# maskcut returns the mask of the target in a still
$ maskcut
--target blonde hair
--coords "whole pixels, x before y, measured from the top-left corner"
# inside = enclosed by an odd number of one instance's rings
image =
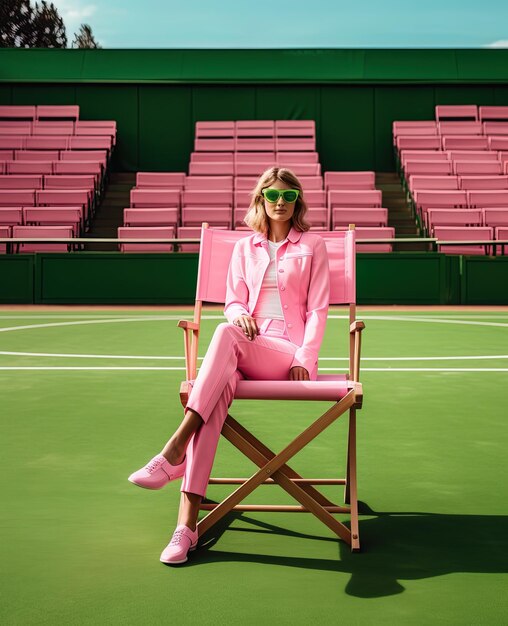
[[[264,198],[262,194],[262,190],[269,187],[278,180],[294,189],[298,189],[300,193],[296,201],[294,213],[291,219],[293,227],[299,231],[309,231],[310,225],[305,218],[308,208],[305,199],[301,183],[293,172],[287,168],[271,167],[261,175],[254,189],[251,193],[251,205],[243,221],[255,231],[267,234],[269,227],[269,223],[264,204]]]

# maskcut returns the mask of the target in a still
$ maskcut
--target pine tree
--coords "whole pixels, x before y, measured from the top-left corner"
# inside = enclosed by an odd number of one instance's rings
[[[30,4],[30,0],[1,0],[0,7],[0,47],[31,47],[33,39],[33,27],[34,11]]]
[[[34,26],[33,32],[34,37],[30,47],[53,48],[67,48],[67,39],[65,26],[55,7],[52,3],[48,5],[47,0],[42,0],[40,8],[37,2],[35,4],[35,14],[33,22]]]
[[[78,33],[75,33],[75,37],[71,47],[76,48],[85,49],[99,48],[101,47],[95,40],[91,27],[87,24],[82,24]]]

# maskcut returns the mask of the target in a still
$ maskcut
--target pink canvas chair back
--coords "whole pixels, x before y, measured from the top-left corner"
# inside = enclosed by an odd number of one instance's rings
[[[229,265],[234,246],[239,239],[251,235],[253,231],[224,231],[207,228],[201,228],[201,245],[198,270],[198,278],[196,294],[196,300],[205,302],[224,303],[226,294],[226,282]],[[325,241],[328,253],[330,270],[330,304],[352,304],[356,303],[355,276],[355,232],[351,230],[332,232],[328,231],[319,233]]]

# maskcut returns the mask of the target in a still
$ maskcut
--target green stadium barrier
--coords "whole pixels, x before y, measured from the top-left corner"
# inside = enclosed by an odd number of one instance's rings
[[[508,305],[508,256],[491,257],[463,256],[461,260],[461,303],[475,305]]]
[[[5,304],[32,304],[34,301],[34,269],[35,255],[31,254],[25,255],[0,255],[0,303]]]

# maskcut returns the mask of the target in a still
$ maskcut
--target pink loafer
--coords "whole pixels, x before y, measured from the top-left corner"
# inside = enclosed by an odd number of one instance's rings
[[[172,565],[185,563],[188,559],[188,552],[197,548],[198,534],[197,527],[195,531],[190,530],[187,526],[182,524],[177,526],[170,542],[166,547],[161,554],[160,559],[161,562]]]
[[[186,457],[179,465],[171,465],[161,453],[151,459],[147,465],[133,473],[129,476],[128,480],[132,483],[147,489],[160,489],[170,481],[183,476],[186,464]]]

